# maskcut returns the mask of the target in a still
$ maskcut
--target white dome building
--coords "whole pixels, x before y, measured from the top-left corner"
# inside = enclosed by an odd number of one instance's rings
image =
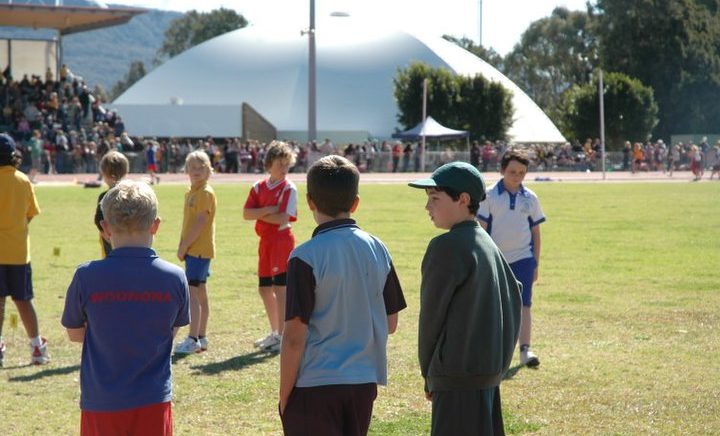
[[[307,140],[308,40],[295,28],[249,26],[214,38],[171,59],[153,71],[121,95],[112,105],[124,119],[127,129],[134,135],[196,137],[211,135],[219,137],[254,136],[248,125],[243,127],[244,104],[249,106],[277,130],[277,138]],[[428,38],[397,30],[378,31],[371,25],[363,25],[350,18],[329,17],[320,21],[316,31],[317,58],[317,134],[319,139],[328,137],[336,141],[361,140],[369,137],[386,138],[402,127],[397,122],[397,108],[393,93],[393,80],[399,68],[404,68],[416,60],[437,67],[444,67],[458,74],[473,75],[480,73],[487,79],[501,83],[514,94],[515,120],[508,134],[514,142],[564,142],[563,136],[541,109],[511,81],[487,63],[465,50],[439,37]]]

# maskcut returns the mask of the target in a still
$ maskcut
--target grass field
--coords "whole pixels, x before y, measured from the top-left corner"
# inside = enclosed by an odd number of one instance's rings
[[[718,361],[720,318],[720,183],[679,184],[589,184],[533,184],[549,220],[542,226],[543,248],[539,281],[534,292],[534,347],[543,362],[538,370],[513,367],[501,389],[508,433],[567,434],[720,434],[720,382]],[[176,434],[234,435],[279,434],[281,429],[276,411],[279,358],[255,352],[251,342],[265,333],[268,327],[256,288],[255,268],[257,240],[251,223],[240,218],[249,185],[218,185],[217,256],[209,283],[211,308],[208,352],[177,361],[173,364],[175,385],[174,413]],[[4,369],[0,370],[0,402],[3,406],[2,435],[71,435],[79,432],[79,345],[68,342],[60,323],[65,291],[77,264],[96,257],[100,251],[92,219],[97,190],[41,186],[36,190],[43,213],[31,225],[32,250],[37,307],[43,334],[49,338],[53,362],[43,367],[26,366],[29,356],[22,327],[14,331],[6,320],[4,335],[9,344]],[[405,435],[428,434],[431,407],[424,399],[416,356],[419,276],[419,264],[429,239],[438,233],[424,212],[424,192],[399,185],[362,185],[361,204],[356,216],[361,226],[384,240],[391,251],[409,306],[401,313],[399,330],[389,341],[389,386],[378,391],[371,434]],[[155,246],[161,256],[173,261],[181,223],[183,186],[157,186],[163,222]],[[314,226],[304,203],[295,230],[298,242],[308,239]],[[8,314],[16,312],[13,304],[7,304]],[[60,247],[60,256],[53,256],[53,247]]]

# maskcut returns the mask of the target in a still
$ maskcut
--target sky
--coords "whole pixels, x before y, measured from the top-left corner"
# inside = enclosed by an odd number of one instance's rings
[[[482,2],[482,44],[492,48],[501,55],[507,54],[519,41],[524,30],[534,21],[550,15],[554,7],[563,6],[571,10],[586,10],[586,0],[316,0],[316,18],[328,16],[333,12],[345,12],[356,18],[367,20],[369,31],[380,26],[394,26],[420,33],[440,36],[447,34],[460,37],[465,36],[477,42],[480,35],[480,6]],[[298,27],[298,31],[307,26],[309,18],[309,0],[117,0],[106,0],[106,3],[178,11],[196,10],[205,12],[222,7],[240,12],[251,24],[265,25],[272,24]]]

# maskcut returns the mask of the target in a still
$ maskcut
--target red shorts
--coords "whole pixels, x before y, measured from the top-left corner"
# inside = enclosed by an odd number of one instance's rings
[[[147,167],[147,171],[152,172],[157,172],[157,165],[155,164],[148,164]]]
[[[126,410],[106,412],[81,411],[81,427],[80,432],[81,436],[99,436],[142,435],[173,436],[173,426],[171,402],[165,402]]]
[[[289,256],[295,245],[295,239],[290,229],[286,229],[271,236],[263,236],[260,240],[258,252],[259,256],[258,269],[258,277],[272,277],[286,272]]]

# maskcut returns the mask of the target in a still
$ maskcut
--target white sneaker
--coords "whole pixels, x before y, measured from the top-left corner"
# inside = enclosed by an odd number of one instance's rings
[[[266,337],[259,339],[254,342],[254,347],[257,348],[263,349],[274,344],[276,341],[275,337],[276,335],[275,333],[271,332]]]
[[[3,365],[4,358],[4,354],[6,349],[6,346],[4,341],[0,340],[0,367],[4,366]]]
[[[273,334],[272,337],[272,342],[268,345],[264,347],[261,348],[261,350],[266,352],[273,353],[279,353],[281,348],[282,338],[282,336],[277,334]]]
[[[41,339],[41,345],[37,346],[30,344],[31,352],[31,363],[39,365],[48,363],[50,360],[50,358],[47,347],[47,339],[43,337]]]
[[[525,350],[526,351],[521,351],[520,356],[520,363],[528,367],[532,368],[536,367],[540,365],[540,361],[535,353],[529,349]]]
[[[198,339],[198,341],[200,345],[200,352],[202,352],[207,351],[209,342],[206,336]]]
[[[174,354],[189,354],[196,353],[200,352],[201,348],[200,342],[196,340],[189,337],[186,337],[183,341],[175,346]]]

